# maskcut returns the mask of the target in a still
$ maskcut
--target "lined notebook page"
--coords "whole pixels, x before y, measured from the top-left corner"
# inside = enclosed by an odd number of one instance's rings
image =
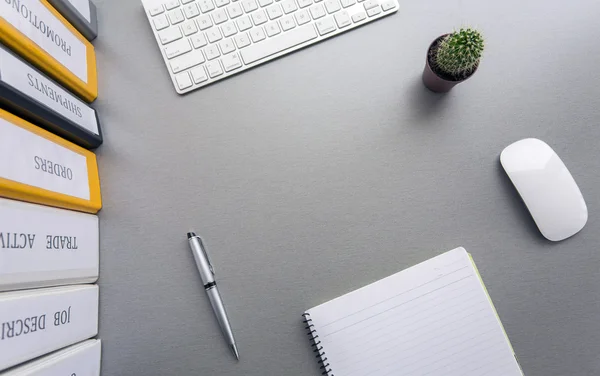
[[[470,257],[464,248],[458,248],[333,300],[308,310],[333,376],[358,376],[367,375],[388,376],[523,376],[513,353],[511,346]]]

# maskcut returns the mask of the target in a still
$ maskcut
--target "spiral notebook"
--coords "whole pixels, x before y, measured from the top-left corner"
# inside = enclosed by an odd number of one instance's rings
[[[303,314],[323,375],[348,376],[374,375],[431,376],[523,376],[522,372],[507,336],[471,257],[464,248],[458,248],[308,310]]]

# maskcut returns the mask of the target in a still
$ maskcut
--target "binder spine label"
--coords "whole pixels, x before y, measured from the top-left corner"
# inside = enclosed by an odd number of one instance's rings
[[[86,200],[90,200],[90,190],[86,157],[13,124],[4,119],[0,118],[0,177],[21,183],[64,194]]]
[[[63,349],[59,351],[40,358],[12,369],[6,373],[2,373],[2,375],[9,376],[100,376],[101,354],[101,341],[99,340],[88,340]]]
[[[87,64],[87,53],[86,46],[57,18],[38,0],[0,0],[0,15],[10,24],[34,42],[63,65],[84,82],[88,83]]]
[[[97,268],[99,243],[98,232],[98,218],[92,215],[5,199],[0,199],[0,284],[5,276],[22,273],[33,273],[45,271],[62,270],[92,269]]]
[[[91,14],[89,0],[65,0],[72,4],[75,9],[89,22],[91,22]]]
[[[29,376],[50,376],[54,375],[75,376],[97,376],[100,374],[101,354],[101,343],[99,340],[92,345],[84,348],[73,350],[68,354],[52,362],[49,356],[46,365],[38,367],[39,371]]]
[[[67,287],[63,288],[28,290],[22,294],[10,293],[5,294],[0,300],[0,370],[91,337],[97,334],[98,314],[98,286],[84,286],[76,288]]]
[[[93,133],[99,136],[98,126],[94,110],[85,104],[80,100],[34,69],[5,50],[0,47],[0,80],[4,82],[25,95],[50,108],[54,111]]]

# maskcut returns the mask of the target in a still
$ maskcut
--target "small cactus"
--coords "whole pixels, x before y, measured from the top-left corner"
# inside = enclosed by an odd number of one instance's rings
[[[484,47],[484,39],[480,32],[470,28],[465,28],[453,33],[445,37],[439,44],[433,60],[435,67],[442,72],[457,78],[464,78],[471,74],[477,67],[480,61]]]

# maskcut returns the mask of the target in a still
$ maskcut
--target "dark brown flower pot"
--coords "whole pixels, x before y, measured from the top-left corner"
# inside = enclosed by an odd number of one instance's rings
[[[432,57],[437,47],[444,37],[450,34],[444,34],[433,41],[429,46],[426,57],[426,63],[422,78],[426,87],[432,91],[440,93],[444,93],[450,91],[455,86],[471,77],[476,71],[477,67],[467,76],[459,79],[440,72],[436,72],[435,68],[432,68]]]

